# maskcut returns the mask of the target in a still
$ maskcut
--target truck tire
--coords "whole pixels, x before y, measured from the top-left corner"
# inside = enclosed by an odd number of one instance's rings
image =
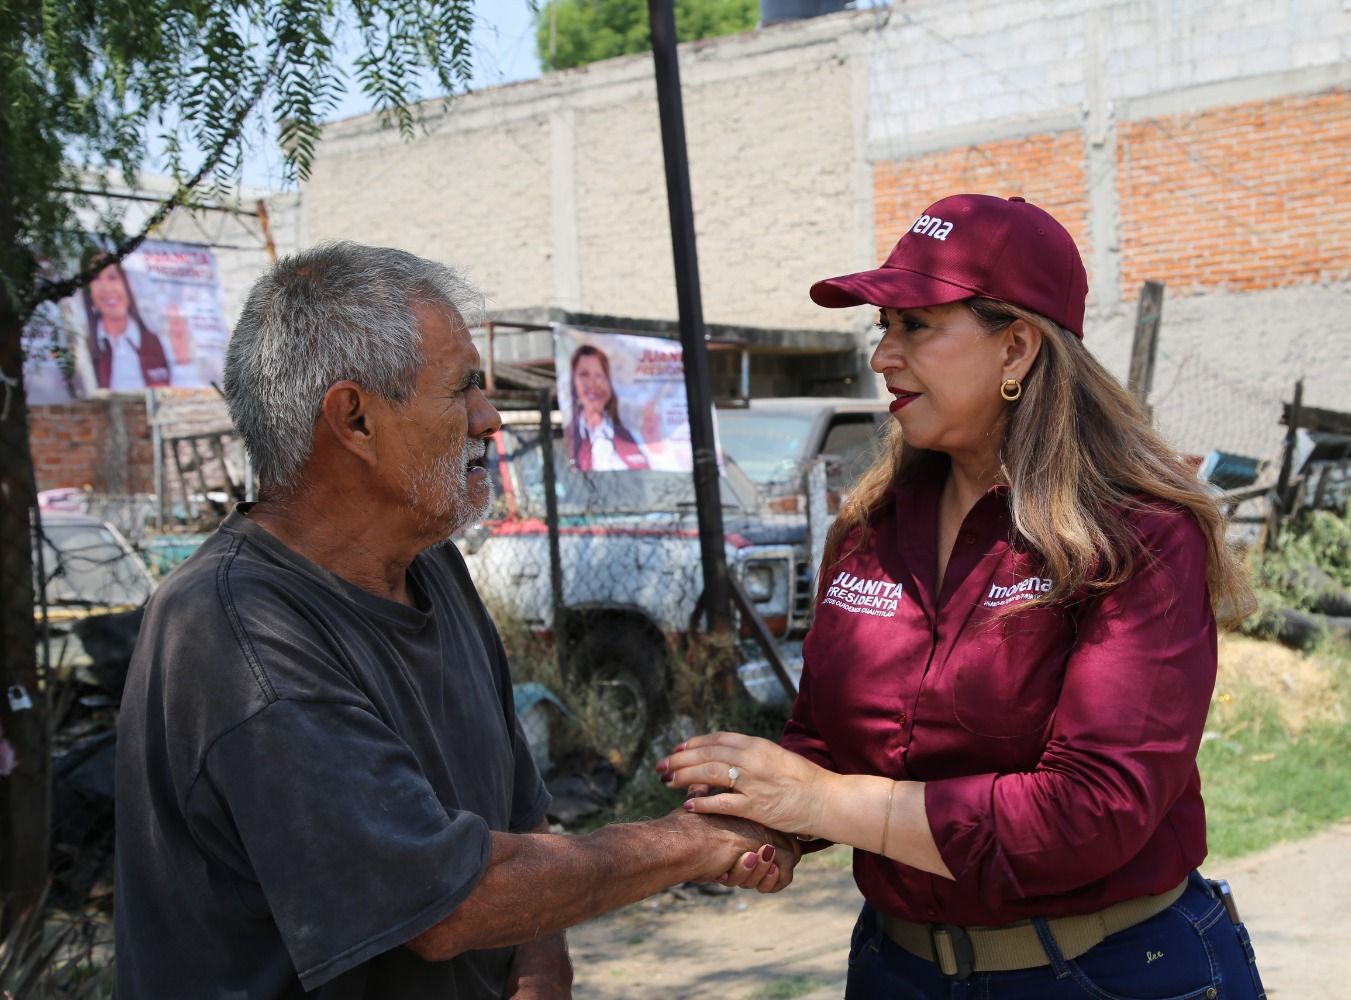
[[[577,682],[591,686],[620,757],[619,769],[630,773],[639,764],[667,711],[667,653],[660,639],[630,625],[600,621],[590,624],[573,642],[569,657],[572,678]]]

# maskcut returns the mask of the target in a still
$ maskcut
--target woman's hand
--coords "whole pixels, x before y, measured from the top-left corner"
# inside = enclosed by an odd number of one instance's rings
[[[734,888],[754,889],[762,893],[776,893],[791,884],[796,863],[800,856],[800,849],[795,845],[791,848],[778,848],[767,843],[756,853],[746,852],[728,872],[714,880],[719,884]]]
[[[677,747],[676,752],[655,765],[666,783],[679,788],[701,785],[715,786],[715,793],[688,798],[683,807],[691,812],[730,815],[751,819],[768,827],[794,834],[811,834],[820,828],[826,786],[833,774],[768,740],[735,733],[717,732],[694,737]]]

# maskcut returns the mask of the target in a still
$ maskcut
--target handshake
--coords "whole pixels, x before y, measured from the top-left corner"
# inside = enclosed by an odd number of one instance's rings
[[[812,840],[813,816],[820,810],[818,795],[825,770],[767,740],[731,733],[713,733],[695,737],[676,747],[674,753],[657,763],[656,770],[668,785],[688,791],[682,811],[702,822],[744,839],[761,841],[758,847],[741,851],[730,867],[710,877],[712,881],[731,887],[775,893],[792,883],[794,868],[801,855],[803,840]]]

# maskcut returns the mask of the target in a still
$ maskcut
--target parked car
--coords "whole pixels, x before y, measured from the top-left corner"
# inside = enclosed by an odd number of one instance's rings
[[[92,617],[133,610],[142,606],[154,591],[155,581],[138,555],[116,527],[87,514],[47,511],[42,514],[42,548],[33,547],[34,593],[45,597],[51,668],[64,673],[91,665],[76,629],[76,624]],[[34,613],[41,640],[42,609],[35,606]]]
[[[886,401],[835,397],[796,397],[752,399],[746,407],[720,408],[717,412],[719,436],[724,454],[732,458],[761,491],[773,512],[806,512],[806,475],[813,461],[826,459],[828,508],[833,512],[843,491],[875,458],[890,418]]]
[[[503,414],[503,428],[494,438],[488,460],[497,498],[492,516],[457,539],[480,593],[499,617],[564,644],[569,681],[591,683],[604,692],[612,714],[621,721],[626,753],[639,748],[665,710],[677,666],[676,645],[688,632],[704,585],[692,475],[660,471],[584,472],[568,467],[558,424],[552,429],[563,587],[555,603],[551,579],[544,468],[538,412]],[[725,462],[720,479],[727,562],[791,664],[800,672],[800,643],[809,621],[813,596],[805,517],[770,516],[754,485],[730,459]],[[768,700],[775,694],[765,686],[773,678],[758,648],[746,637],[738,651],[743,672]]]

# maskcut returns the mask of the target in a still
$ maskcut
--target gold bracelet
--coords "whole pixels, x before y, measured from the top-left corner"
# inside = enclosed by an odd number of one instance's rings
[[[897,783],[894,779],[889,790],[883,826],[879,854],[884,857],[886,856],[886,847],[892,808],[892,804]]]

